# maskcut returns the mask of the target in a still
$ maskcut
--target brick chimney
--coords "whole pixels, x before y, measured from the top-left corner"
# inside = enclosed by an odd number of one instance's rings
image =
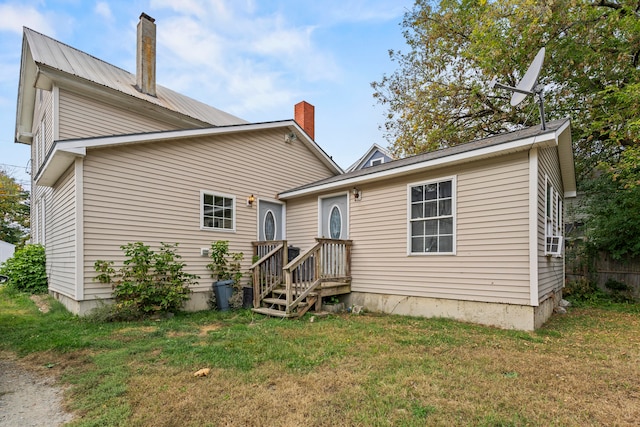
[[[314,106],[310,104],[305,101],[302,101],[294,106],[294,119],[297,124],[301,126],[304,131],[314,140],[315,127],[314,120]]]
[[[136,88],[141,92],[152,96],[156,96],[156,30],[155,19],[142,12],[140,16],[140,20],[137,26],[137,55],[136,78]]]

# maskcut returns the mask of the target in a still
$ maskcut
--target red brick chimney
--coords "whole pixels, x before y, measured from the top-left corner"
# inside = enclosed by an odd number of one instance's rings
[[[310,104],[305,101],[302,101],[294,106],[294,119],[297,124],[301,126],[304,131],[314,140],[315,127],[314,120],[314,113],[315,109],[313,105]]]

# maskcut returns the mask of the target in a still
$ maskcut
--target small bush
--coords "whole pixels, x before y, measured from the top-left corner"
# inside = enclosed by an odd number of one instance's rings
[[[153,313],[178,311],[188,298],[191,291],[189,286],[197,283],[198,276],[183,272],[185,265],[181,260],[181,256],[176,253],[177,244],[171,244],[161,243],[161,248],[157,253],[152,251],[149,246],[138,241],[121,246],[126,256],[123,267],[116,271],[113,267],[113,261],[96,260],[93,268],[99,273],[94,280],[112,285],[115,302],[114,307],[101,314],[119,320],[140,317]],[[108,312],[113,309],[113,313]]]
[[[611,278],[604,283],[605,288],[609,291],[611,298],[614,302],[624,303],[631,302],[635,302],[632,293],[632,288],[626,284]]]
[[[0,275],[4,275],[9,277],[7,284],[10,288],[23,292],[34,294],[46,293],[48,290],[46,270],[46,264],[45,249],[42,245],[30,244],[16,251],[13,257],[5,261],[0,267]]]
[[[224,240],[212,242],[210,252],[211,263],[206,266],[211,272],[211,277],[218,281],[233,280],[233,291],[232,295],[229,299],[229,307],[236,309],[242,307],[243,299],[243,293],[241,280],[243,276],[241,269],[241,263],[244,257],[243,252],[229,252],[229,242]],[[216,307],[215,293],[212,293],[209,303],[212,308]]]
[[[580,302],[596,302],[604,297],[604,293],[598,288],[596,284],[586,278],[581,278],[576,280],[568,282],[563,290],[563,295],[571,298],[572,300]]]

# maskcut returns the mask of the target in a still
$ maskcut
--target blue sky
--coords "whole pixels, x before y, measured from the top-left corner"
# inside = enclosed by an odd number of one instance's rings
[[[45,0],[23,0],[19,1],[0,1],[0,166],[6,169],[28,189],[29,176],[24,172],[29,156],[29,146],[14,143],[16,103],[23,25],[31,28],[131,72],[135,72],[135,30],[141,11],[157,19],[157,83],[253,122],[292,119],[294,103],[305,100],[315,106],[316,141],[343,169],[356,161],[373,143],[388,146],[379,127],[384,123],[384,109],[375,102],[370,84],[395,70],[396,66],[389,58],[388,49],[406,50],[400,24],[404,13],[412,7],[413,0],[127,0],[120,1]]]

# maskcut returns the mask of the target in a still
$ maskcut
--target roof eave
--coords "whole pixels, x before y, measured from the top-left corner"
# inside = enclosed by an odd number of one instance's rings
[[[482,148],[445,157],[438,158],[395,168],[380,171],[315,186],[287,191],[279,194],[279,199],[286,200],[311,194],[327,191],[359,184],[371,182],[414,173],[438,167],[451,166],[514,152],[528,150],[534,146],[539,147],[551,146],[557,144],[559,132],[559,131],[545,133],[493,146]],[[565,125],[560,129],[566,129]]]
[[[17,99],[16,118],[15,131],[14,135],[16,143],[31,144],[33,137],[32,131],[36,92],[35,82],[37,78],[38,70],[36,65],[32,58],[32,55],[25,35],[23,34],[22,50]]]
[[[182,127],[208,127],[214,125],[182,113],[128,94],[120,91],[80,77],[72,75],[44,64],[38,64],[40,69],[38,80],[38,86],[50,90],[54,84],[64,89],[70,90],[88,96],[105,100],[109,103],[140,112],[143,111],[152,114],[159,119],[175,124]]]
[[[570,122],[568,121],[556,132],[557,136],[558,152],[561,174],[564,190],[564,198],[576,197],[577,193],[577,185],[575,173],[575,166],[572,142]]]
[[[324,165],[336,175],[343,173],[342,169],[312,140],[306,134],[294,120],[234,125],[194,129],[169,131],[100,137],[61,141],[56,142],[44,165],[38,173],[35,180],[38,185],[49,186],[53,185],[57,180],[78,156],[86,156],[86,149],[98,148],[115,147],[124,145],[175,140],[186,138],[194,138],[206,136],[220,135],[280,128],[296,132],[300,141],[321,160]]]
[[[44,165],[40,170],[34,179],[36,185],[48,187],[52,187],[69,167],[74,163],[76,158],[82,157],[86,156],[86,148],[65,148],[56,143],[48,155]]]

